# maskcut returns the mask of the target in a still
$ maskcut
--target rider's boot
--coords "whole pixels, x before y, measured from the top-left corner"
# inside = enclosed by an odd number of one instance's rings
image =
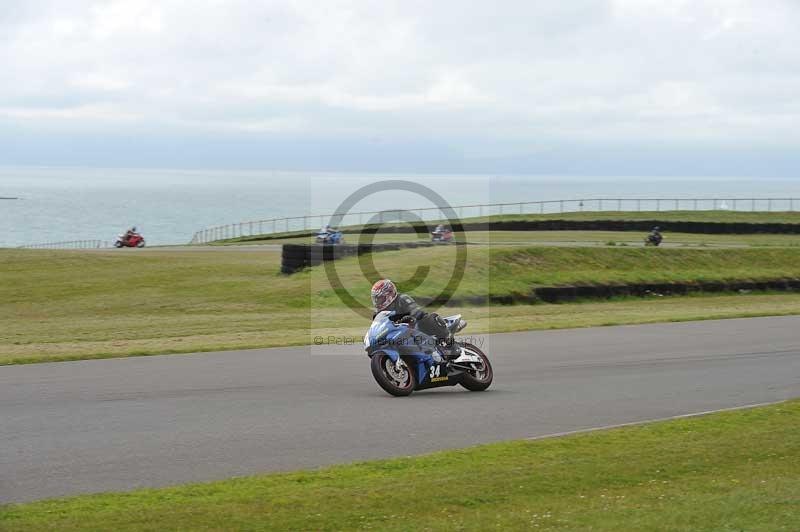
[[[454,360],[461,356],[462,352],[460,345],[451,337],[445,344],[443,347],[443,351],[446,359],[450,360]]]

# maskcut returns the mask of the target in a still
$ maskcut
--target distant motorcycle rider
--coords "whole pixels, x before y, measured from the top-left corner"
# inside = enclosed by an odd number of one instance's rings
[[[648,235],[648,239],[655,244],[659,245],[663,239],[663,237],[660,231],[660,227],[655,226]]]
[[[446,324],[438,314],[425,312],[416,302],[413,298],[406,294],[399,294],[394,283],[388,279],[376,281],[371,290],[371,298],[376,313],[384,311],[394,311],[393,321],[415,325],[421,332],[433,336],[439,341],[446,344],[449,349],[446,358],[457,358],[460,354],[460,348],[451,336]]]
[[[133,236],[137,234],[137,227],[133,226],[125,232],[124,236],[123,241],[127,243],[130,239]]]

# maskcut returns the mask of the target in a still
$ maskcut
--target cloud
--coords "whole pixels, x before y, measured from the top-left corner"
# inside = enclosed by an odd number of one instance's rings
[[[377,139],[404,145],[430,140],[470,157],[501,151],[534,154],[550,146],[573,143],[601,145],[706,143],[710,146],[764,145],[797,148],[800,141],[800,58],[800,7],[792,0],[776,0],[767,8],[756,0],[607,0],[471,2],[457,1],[297,1],[79,0],[7,0],[0,18],[0,60],[7,83],[0,84],[0,133],[23,129],[30,134],[73,131],[82,135],[101,135],[122,130],[173,135],[242,133],[274,137],[350,139],[355,143]]]

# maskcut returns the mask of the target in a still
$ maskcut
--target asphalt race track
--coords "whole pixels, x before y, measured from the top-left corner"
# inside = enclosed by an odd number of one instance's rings
[[[800,316],[637,326],[502,334],[482,338],[495,367],[495,384],[485,393],[471,393],[460,388],[426,391],[399,400],[386,395],[374,382],[359,344],[326,348],[287,348],[0,367],[0,503],[82,493],[167,485],[368,459],[421,453],[505,439],[532,437],[574,430],[800,397]]]

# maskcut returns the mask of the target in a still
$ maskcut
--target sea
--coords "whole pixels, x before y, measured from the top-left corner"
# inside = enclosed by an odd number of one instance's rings
[[[800,198],[800,178],[655,177],[629,176],[480,175],[305,172],[254,170],[206,170],[16,167],[0,167],[0,197],[19,198],[0,201],[0,248],[75,240],[113,241],[117,234],[135,225],[151,245],[187,244],[196,232],[213,226],[286,217],[316,216],[302,224],[316,226],[328,220],[327,216],[348,204],[348,212],[435,208],[444,202],[450,206],[586,199],[606,198],[605,209],[615,208],[614,199],[658,198]],[[749,203],[740,203],[742,210],[752,207]],[[776,202],[775,210],[787,209]],[[270,221],[261,226],[271,228]],[[726,202],[721,208],[732,208]],[[493,212],[481,209],[483,215]],[[479,212],[474,207],[469,215]]]

